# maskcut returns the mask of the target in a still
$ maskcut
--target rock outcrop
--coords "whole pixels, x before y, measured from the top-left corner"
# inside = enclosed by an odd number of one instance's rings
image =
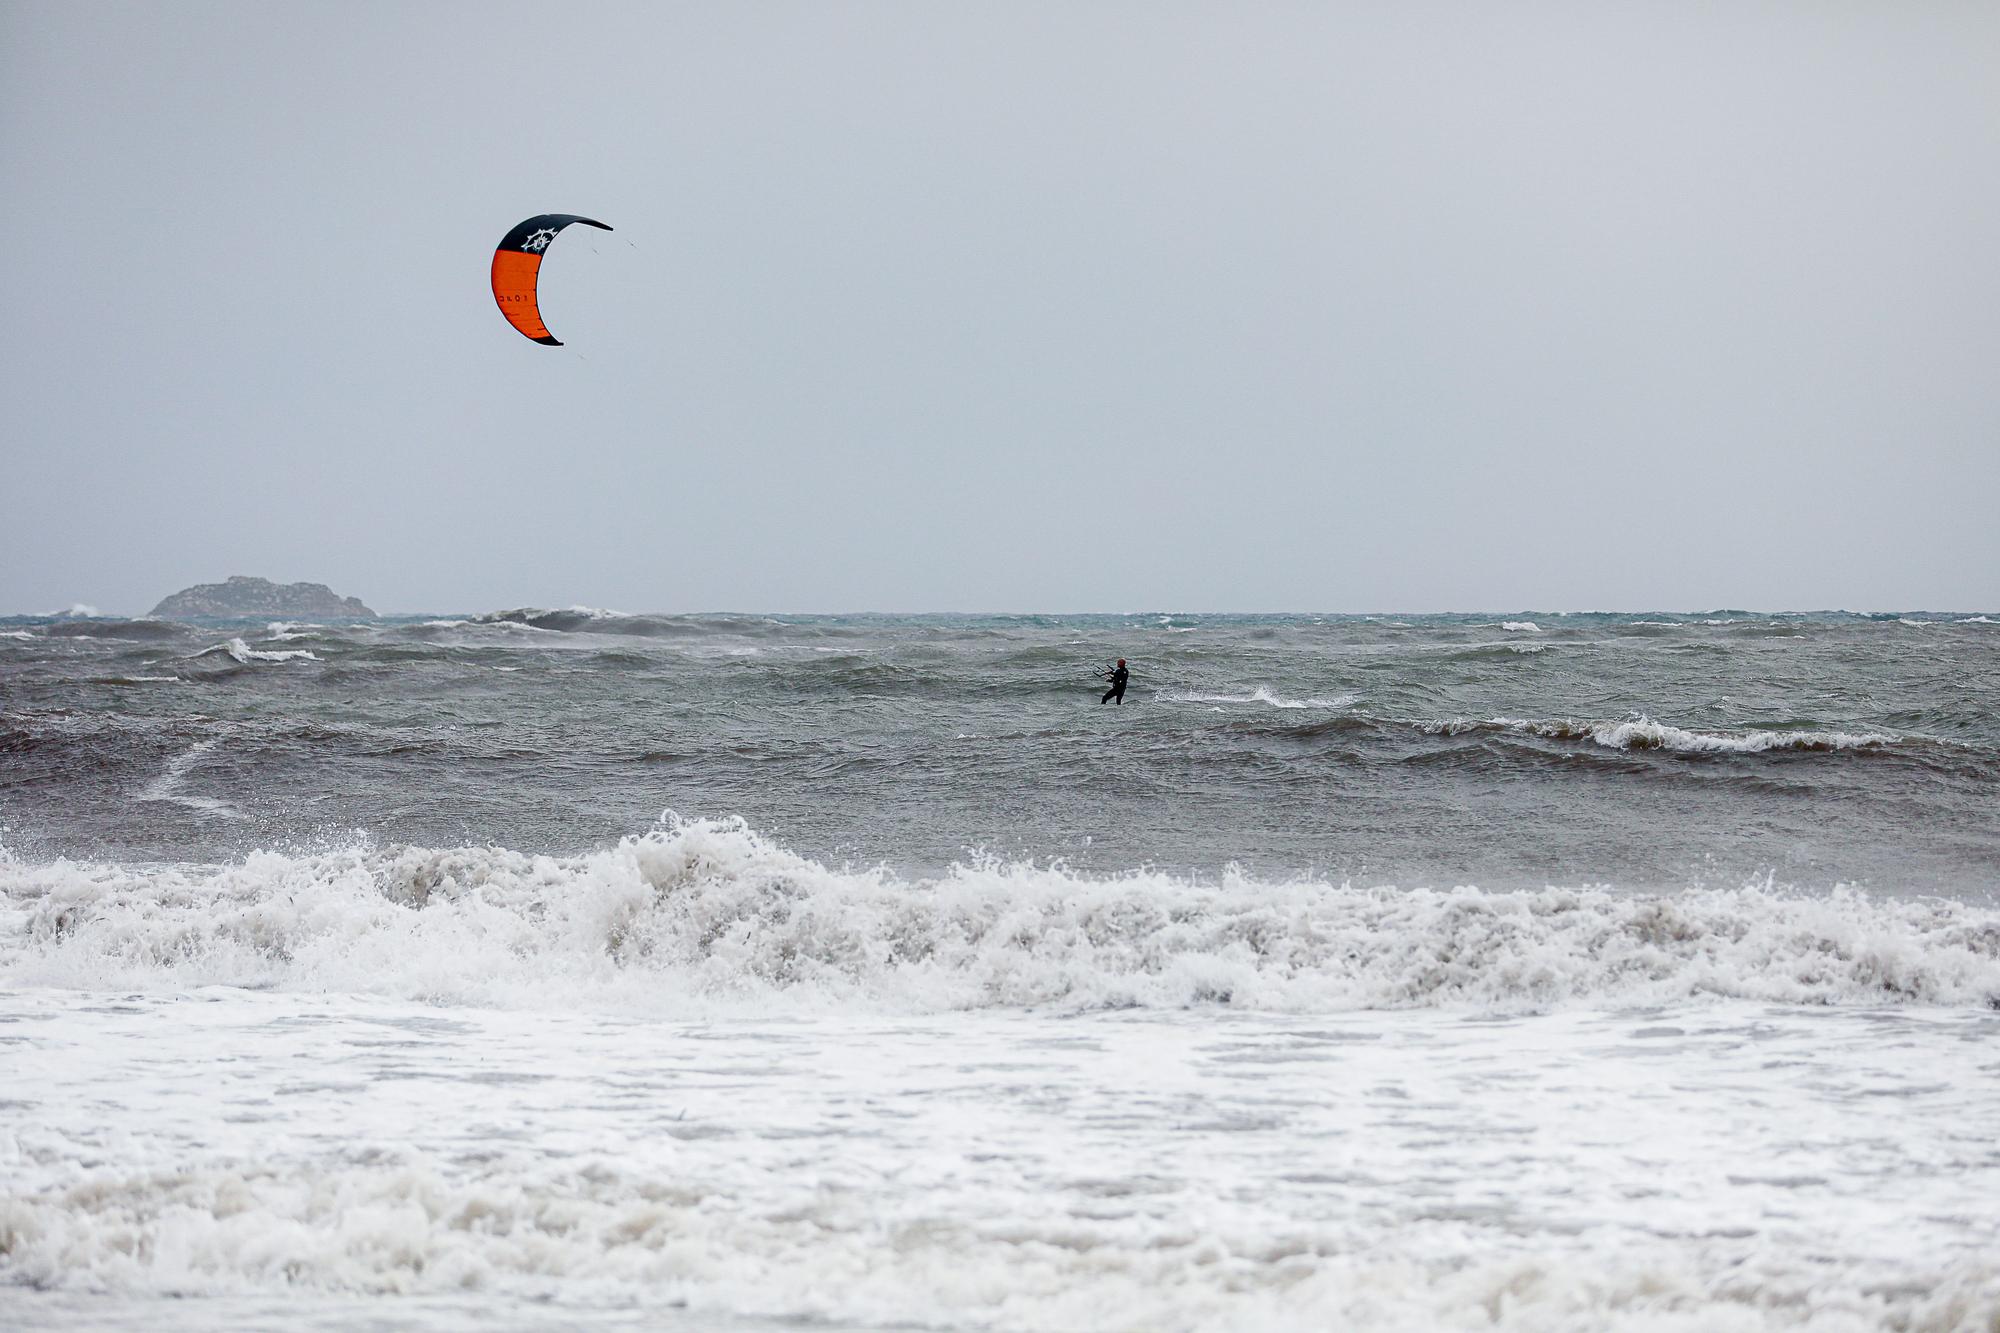
[[[269,616],[335,618],[373,617],[375,613],[356,598],[338,596],[324,584],[304,582],[280,585],[261,578],[236,575],[224,583],[196,585],[166,597],[149,613],[152,618],[229,618]]]

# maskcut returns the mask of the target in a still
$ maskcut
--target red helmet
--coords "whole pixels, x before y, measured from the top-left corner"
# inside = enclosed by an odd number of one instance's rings
[[[1122,667],[1126,665],[1126,660],[1122,658],[1117,659],[1117,665]]]

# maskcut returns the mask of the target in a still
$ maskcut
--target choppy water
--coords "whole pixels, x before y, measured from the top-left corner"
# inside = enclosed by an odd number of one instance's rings
[[[329,626],[10,620],[0,635],[0,1320],[54,1326],[544,1326],[1049,1328],[2000,1329],[2000,626],[1981,614],[1409,617],[642,617],[573,610]],[[1122,654],[1135,673],[1124,708],[1098,706],[1091,669]]]

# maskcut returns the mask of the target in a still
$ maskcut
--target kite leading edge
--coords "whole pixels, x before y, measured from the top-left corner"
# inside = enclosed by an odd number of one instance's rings
[[[564,345],[551,334],[543,322],[537,304],[537,277],[545,251],[563,229],[577,223],[608,231],[614,230],[607,224],[577,215],[547,214],[527,218],[507,232],[497,248],[492,261],[491,284],[496,303],[509,323],[525,336],[538,343],[555,346]]]

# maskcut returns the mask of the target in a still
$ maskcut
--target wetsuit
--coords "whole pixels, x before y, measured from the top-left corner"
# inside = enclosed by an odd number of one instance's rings
[[[1100,704],[1115,700],[1121,706],[1128,679],[1128,669],[1121,664],[1113,670],[1109,677],[1110,687],[1100,700]]]

